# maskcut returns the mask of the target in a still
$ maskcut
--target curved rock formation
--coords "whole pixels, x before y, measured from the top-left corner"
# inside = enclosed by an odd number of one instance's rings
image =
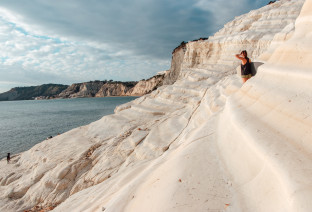
[[[312,0],[307,0],[297,21],[295,33],[293,33],[295,20],[299,13],[303,4],[302,0],[282,0],[241,16],[228,24],[214,36],[205,41],[188,42],[178,58],[182,63],[176,65],[167,76],[166,82],[175,84],[162,86],[149,94],[116,108],[115,113],[89,125],[75,129],[38,144],[31,149],[12,159],[12,164],[7,165],[5,161],[0,162],[1,203],[0,208],[4,211],[12,211],[28,209],[35,206],[56,207],[54,211],[103,211],[107,212],[128,211],[310,211],[312,184],[311,132],[312,125],[310,104],[311,64],[311,19]],[[233,55],[243,49],[247,49],[254,60],[262,53],[259,60],[267,63],[259,68],[257,75],[242,86],[241,81],[234,73],[237,64]]]
[[[265,65],[259,68],[258,75],[239,90],[235,95],[228,99],[220,120],[219,145],[221,153],[227,166],[237,185],[237,190],[240,194],[243,211],[310,211],[312,206],[312,124],[311,93],[312,71],[311,67],[312,55],[312,36],[311,32],[312,26],[312,0],[307,0],[296,23],[295,31],[293,35],[287,42],[280,45],[275,49]]]

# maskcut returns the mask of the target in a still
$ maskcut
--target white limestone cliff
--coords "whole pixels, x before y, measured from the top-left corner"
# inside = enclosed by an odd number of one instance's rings
[[[310,211],[312,195],[312,144],[311,77],[311,60],[312,0],[307,0],[297,20],[304,0],[282,0],[275,3],[236,18],[208,40],[187,43],[183,51],[178,50],[180,64],[176,63],[167,76],[167,84],[148,94],[129,103],[117,107],[114,114],[105,117],[89,125],[78,128],[41,143],[15,157],[12,164],[7,165],[5,160],[0,161],[0,210],[5,211],[19,211],[38,206],[57,211],[103,211],[107,212],[132,211]],[[246,48],[253,60],[265,62],[259,69],[257,75],[242,86],[239,77],[234,74],[237,64],[233,55]]]
[[[229,99],[221,116],[219,125],[223,126],[219,134],[218,143],[225,162],[237,185],[238,190],[242,198],[242,207],[246,211],[311,211],[312,205],[312,117],[311,101],[312,63],[312,0],[306,0],[300,15],[296,21],[295,30],[290,39],[286,42],[276,46],[266,64],[260,67],[257,76],[251,80]],[[257,190],[257,196],[250,195]]]
[[[160,86],[163,84],[163,80],[166,72],[162,72],[164,73],[160,73],[146,80],[140,80],[133,88],[129,90],[127,94],[133,96],[140,96],[144,94],[150,93],[151,91],[155,90]]]
[[[165,84],[173,84],[177,78],[185,79],[189,68],[196,69],[224,70],[228,71],[239,65],[239,60],[233,60],[233,55],[240,53],[243,50],[247,50],[249,58],[261,61],[265,60],[264,56],[258,59],[259,55],[265,52],[273,40],[274,45],[273,50],[279,41],[283,42],[289,38],[294,29],[294,19],[296,19],[302,5],[302,1],[279,1],[270,5],[237,17],[232,21],[227,24],[213,36],[206,40],[192,41],[182,45],[173,52],[173,58],[169,77],[175,80],[165,79]],[[200,73],[203,79],[207,79]],[[197,72],[191,74],[196,76]]]

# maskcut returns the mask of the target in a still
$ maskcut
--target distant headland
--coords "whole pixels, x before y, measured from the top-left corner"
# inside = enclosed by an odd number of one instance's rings
[[[124,82],[120,81],[106,80],[102,81],[98,80],[86,82],[79,83],[75,83],[71,85],[53,84],[45,84],[36,86],[20,87],[16,87],[6,92],[0,94],[0,101],[28,100],[56,99],[57,98],[76,98],[95,97],[118,96],[140,96],[148,93],[156,89],[163,84],[163,80],[166,72],[161,72],[156,75],[146,80],[145,79],[138,81],[130,81]]]

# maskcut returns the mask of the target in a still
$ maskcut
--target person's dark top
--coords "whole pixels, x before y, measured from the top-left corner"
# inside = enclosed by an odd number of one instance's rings
[[[250,61],[248,57],[246,57],[247,61],[247,63],[245,65],[241,64],[241,75],[247,75],[251,74],[251,66]]]

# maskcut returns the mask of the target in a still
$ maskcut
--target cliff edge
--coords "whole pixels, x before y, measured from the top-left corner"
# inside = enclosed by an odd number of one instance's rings
[[[13,88],[10,90],[6,92],[0,94],[0,101],[4,101],[23,100],[32,100],[39,97],[44,98],[54,98],[58,96],[62,91],[68,87],[67,85],[55,84],[46,84],[38,86],[23,87],[19,87]]]

